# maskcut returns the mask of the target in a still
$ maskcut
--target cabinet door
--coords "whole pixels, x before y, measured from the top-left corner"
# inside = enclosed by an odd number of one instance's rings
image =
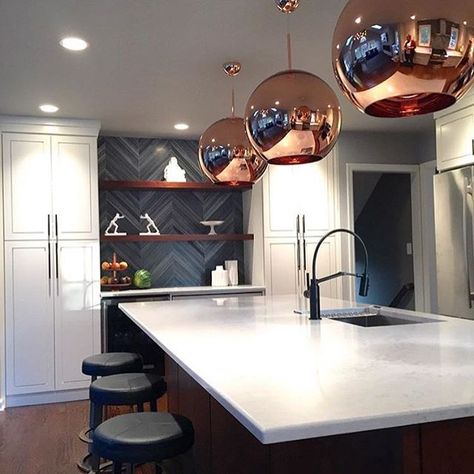
[[[51,176],[51,140],[49,136],[15,133],[6,133],[2,135],[3,145],[4,201],[5,240],[48,240],[48,228],[51,222],[49,218],[52,211]]]
[[[97,151],[97,140],[92,137],[59,136],[52,138],[53,199],[55,219],[55,230],[59,239],[99,239],[98,202]]]
[[[328,231],[334,227],[334,211],[335,207],[334,202],[335,197],[334,192],[334,159],[332,153],[324,159],[316,163],[299,165],[294,168],[294,174],[293,178],[296,184],[296,189],[298,202],[297,207],[300,214],[305,216],[306,231],[306,235],[320,235]]]
[[[284,294],[296,294],[297,288],[297,251],[296,238],[277,238],[275,239],[265,239],[265,285],[267,290],[267,294],[279,295]]]
[[[281,294],[296,294],[298,273],[297,268],[297,260],[298,252],[296,239],[286,238],[277,238],[273,239],[265,239],[265,284],[267,288],[267,293],[276,295]],[[318,255],[317,264],[317,276],[325,276],[334,273],[338,270],[336,263],[337,258],[336,245],[336,241],[333,237],[325,240]],[[321,284],[321,296],[335,298],[339,297],[340,282],[337,279],[332,281]],[[319,240],[319,237],[306,239],[306,252],[307,272],[311,273],[313,253]],[[303,259],[303,251],[301,247],[301,259]],[[306,284],[305,278],[302,285]]]
[[[52,255],[47,242],[6,242],[5,247],[6,331],[6,344],[7,394],[10,395],[49,391],[54,389],[54,338],[53,287],[49,272],[52,267]]]
[[[444,170],[458,167],[474,163],[473,138],[474,140],[474,105],[440,118],[436,122],[437,146],[437,165],[439,170]]]
[[[296,233],[296,226],[297,216],[305,215],[307,235],[320,235],[334,227],[334,158],[332,154],[319,162],[310,164],[286,166],[270,166],[264,179],[264,231],[265,237],[293,237]]]
[[[297,187],[294,178],[293,166],[274,166],[268,167],[263,183],[264,197],[264,229],[265,237],[290,237],[296,234],[296,223],[298,196]]]
[[[90,382],[88,377],[84,376],[81,371],[82,360],[89,355],[100,352],[100,310],[99,281],[100,275],[99,244],[85,241],[60,242],[55,250],[58,264],[54,269],[55,285],[55,304],[56,376],[56,389],[60,390],[82,388],[87,387]]]

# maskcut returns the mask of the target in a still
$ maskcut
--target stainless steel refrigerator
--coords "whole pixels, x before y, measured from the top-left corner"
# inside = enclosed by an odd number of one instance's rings
[[[438,305],[439,313],[451,316],[474,319],[474,197],[473,193],[474,165],[436,174],[434,180],[435,214],[436,252]]]

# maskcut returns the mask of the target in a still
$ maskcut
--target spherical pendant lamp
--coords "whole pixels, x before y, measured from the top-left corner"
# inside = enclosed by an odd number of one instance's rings
[[[203,172],[213,183],[234,186],[242,186],[254,184],[263,176],[267,167],[266,161],[260,157],[250,143],[245,132],[244,118],[234,116],[234,96],[232,92],[232,116],[219,120],[211,125],[201,136],[199,142],[199,163]],[[239,63],[234,62],[224,64],[224,71],[230,76],[236,76],[240,71],[241,67]]]
[[[276,5],[279,10],[285,13],[290,13],[294,11],[295,11],[299,4],[299,0],[275,0]]]
[[[319,161],[327,155],[334,146],[340,132],[341,124],[341,111],[337,97],[330,87],[321,79],[313,74],[304,71],[291,70],[278,73],[262,82],[250,96],[245,111],[245,118],[247,134],[254,148],[271,164],[301,164]]]
[[[376,117],[405,117],[435,112],[453,104],[466,94],[474,80],[474,9],[469,1],[453,0],[402,0],[395,2],[376,0],[350,0],[340,16],[334,32],[332,48],[333,67],[339,84],[346,97],[361,111]]]
[[[341,111],[337,97],[328,84],[317,76],[308,72],[293,69],[291,62],[291,39],[288,33],[288,70],[280,72],[263,81],[250,96],[245,109],[245,122],[247,134],[252,145],[263,158],[270,164],[288,165],[293,164],[301,164],[319,161],[327,155],[333,147],[339,135],[341,127]],[[275,0],[278,8],[285,13],[290,13],[296,9],[298,2],[283,1]]]

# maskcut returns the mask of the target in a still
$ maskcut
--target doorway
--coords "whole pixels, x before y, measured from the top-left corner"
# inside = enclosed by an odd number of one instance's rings
[[[353,164],[348,166],[349,220],[351,227],[365,242],[369,256],[369,267],[370,285],[368,297],[360,297],[356,288],[357,282],[350,291],[357,302],[375,304],[403,309],[424,310],[420,212],[419,175],[419,166],[401,165],[375,165]],[[351,242],[350,254],[352,266],[358,272],[363,271],[364,257],[363,248]]]

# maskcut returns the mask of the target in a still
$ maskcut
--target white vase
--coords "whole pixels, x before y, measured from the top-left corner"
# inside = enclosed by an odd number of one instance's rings
[[[217,266],[215,270],[211,272],[211,285],[214,286],[218,286],[220,287],[224,286],[228,286],[229,282],[228,275],[228,271],[224,270],[223,266]]]
[[[225,261],[225,268],[228,272],[229,284],[231,286],[237,286],[239,282],[238,281],[238,260],[229,260]]]

